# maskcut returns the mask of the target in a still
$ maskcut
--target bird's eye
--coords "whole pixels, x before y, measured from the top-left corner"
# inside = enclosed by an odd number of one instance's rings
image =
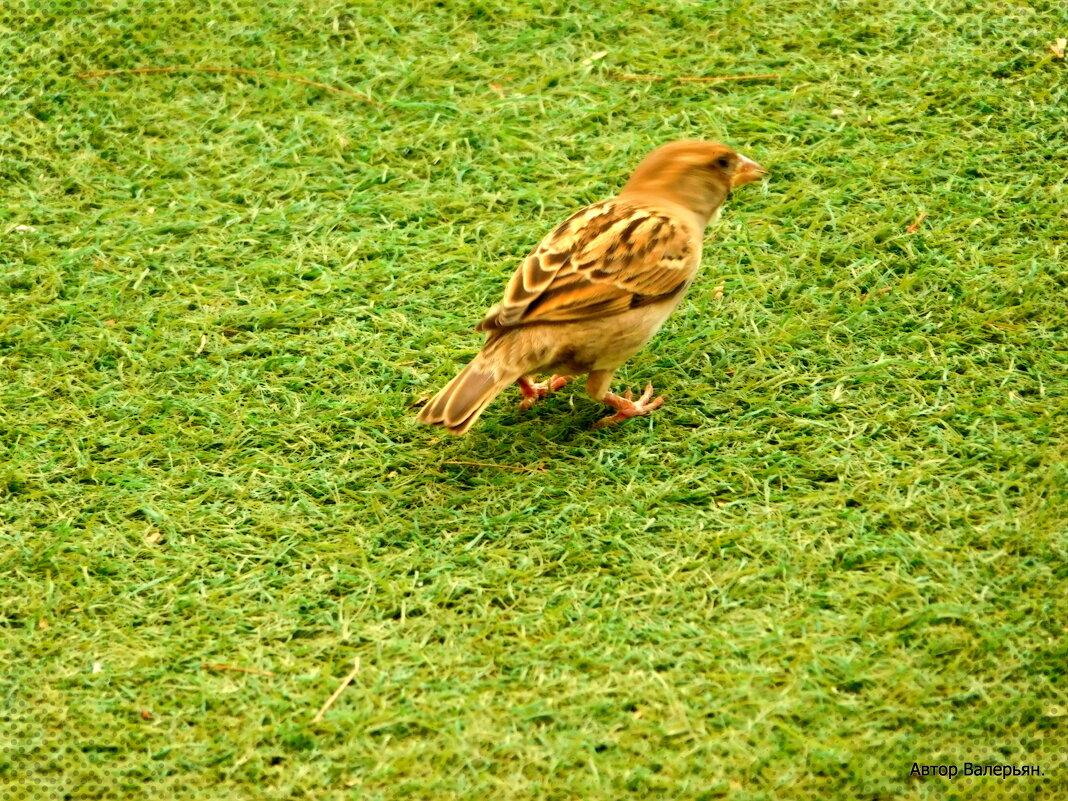
[[[714,162],[715,166],[721,169],[728,169],[730,166],[730,161],[729,157],[725,156],[721,156]]]

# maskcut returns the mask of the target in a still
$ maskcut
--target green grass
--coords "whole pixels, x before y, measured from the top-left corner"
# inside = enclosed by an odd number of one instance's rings
[[[54,2],[0,8],[0,789],[17,798],[304,799],[1068,799],[1068,646],[1068,243],[1068,69],[1045,45],[1068,32],[1068,12],[1060,2],[612,2],[577,11],[562,3],[179,1]],[[447,380],[481,343],[472,329],[518,261],[558,219],[615,191],[647,149],[682,136],[723,139],[772,169],[771,181],[739,192],[708,239],[702,276],[657,340],[618,374],[617,388],[654,382],[670,401],[652,417],[594,433],[601,410],[572,388],[523,414],[511,392],[461,441],[415,425],[415,402]],[[285,80],[199,73],[77,79],[79,71],[173,65],[226,66],[293,74],[375,97],[384,107]],[[910,779],[913,762],[1040,765],[1043,777]],[[617,72],[669,75],[779,73],[779,80],[720,84],[627,82]],[[359,656],[362,669],[319,724],[310,720]],[[273,677],[202,669],[207,662],[272,671]],[[905,230],[922,209],[930,215],[913,236]]]

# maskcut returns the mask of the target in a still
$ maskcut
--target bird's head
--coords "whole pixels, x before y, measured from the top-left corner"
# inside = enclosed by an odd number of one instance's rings
[[[665,199],[689,209],[705,224],[713,217],[732,189],[763,178],[768,172],[753,160],[739,154],[725,144],[695,140],[683,140],[666,144],[650,152],[633,173],[621,194],[646,195]]]

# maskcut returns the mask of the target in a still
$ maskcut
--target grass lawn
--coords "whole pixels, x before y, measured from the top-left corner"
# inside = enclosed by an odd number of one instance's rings
[[[0,13],[0,792],[4,799],[735,799],[1068,799],[1068,742],[1068,67],[1046,45],[1068,34],[1068,7],[1058,1],[876,0],[566,3],[114,0],[5,3]],[[651,417],[592,432],[604,411],[571,386],[527,413],[510,390],[462,440],[416,425],[417,402],[440,387],[481,345],[473,327],[525,252],[570,211],[613,194],[652,146],[684,137],[722,139],[772,169],[770,181],[739,191],[707,239],[702,275],[659,337],[617,375],[617,389],[653,382],[670,400]],[[1038,765],[1042,776],[910,776],[913,765]],[[77,77],[84,71],[166,66],[241,67],[258,75],[194,72]],[[620,76],[778,75],[735,82],[639,81]],[[312,719],[359,659],[359,671],[318,722]],[[315,80],[346,94],[266,74]]]

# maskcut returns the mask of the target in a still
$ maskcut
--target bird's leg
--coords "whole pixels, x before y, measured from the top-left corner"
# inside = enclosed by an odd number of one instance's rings
[[[642,396],[635,401],[629,389],[621,396],[608,392],[604,394],[601,400],[616,410],[616,414],[601,419],[592,428],[597,429],[624,421],[632,417],[643,416],[660,407],[664,401],[664,396],[653,398],[654,388],[649,383]]]
[[[530,408],[539,400],[551,393],[561,388],[568,383],[570,377],[559,375],[553,375],[549,380],[540,382],[533,382],[527,377],[520,377],[516,382],[523,396],[519,406],[522,411]]]

